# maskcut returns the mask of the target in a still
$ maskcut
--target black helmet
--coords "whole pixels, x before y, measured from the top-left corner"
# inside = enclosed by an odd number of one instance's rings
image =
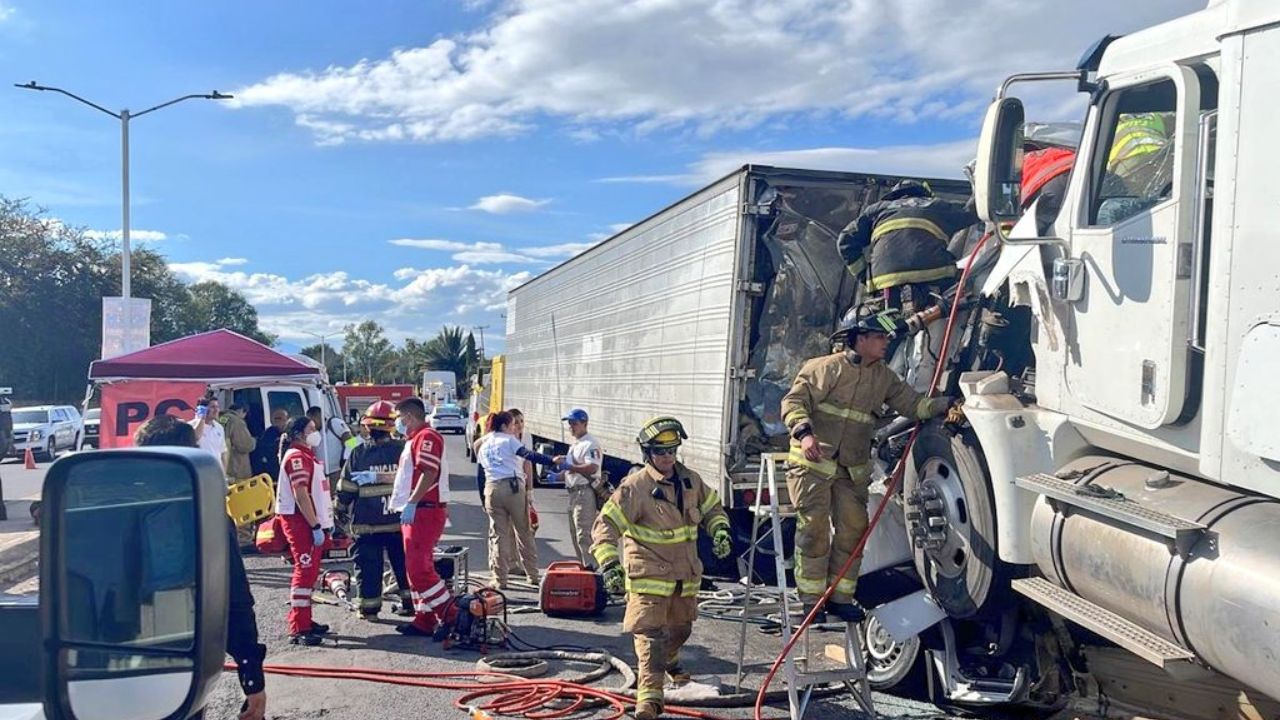
[[[912,179],[904,179],[895,184],[893,188],[883,196],[882,200],[893,200],[905,197],[929,197],[933,196],[933,192],[927,181],[923,181]]]
[[[650,419],[644,423],[637,438],[638,445],[645,450],[652,448],[671,448],[680,447],[682,440],[688,439],[688,435],[679,420],[671,416],[659,416]]]
[[[837,329],[830,337],[832,343],[849,342],[851,336],[860,333],[879,333],[895,336],[899,333],[902,323],[901,313],[895,309],[890,309],[879,311],[876,305],[851,308],[841,320]]]

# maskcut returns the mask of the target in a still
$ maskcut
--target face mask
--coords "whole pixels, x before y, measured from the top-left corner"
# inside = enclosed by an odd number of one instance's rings
[[[403,436],[408,434],[408,430],[402,418],[397,418],[395,421],[395,429],[397,433]]]
[[[310,447],[315,448],[319,447],[322,441],[322,437],[321,433],[317,431],[314,431],[306,436],[306,442]]]

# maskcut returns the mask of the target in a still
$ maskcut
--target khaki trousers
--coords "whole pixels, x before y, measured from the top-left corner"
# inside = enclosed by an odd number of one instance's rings
[[[508,567],[519,564],[530,578],[535,579],[539,577],[535,543],[532,528],[529,521],[528,500],[523,481],[516,481],[514,491],[511,481],[502,480],[495,482],[487,482],[485,486],[485,508],[490,520],[489,565],[494,578],[501,584],[505,585],[508,578]]]
[[[644,701],[663,702],[663,690],[667,669],[675,665],[680,649],[690,636],[693,622],[697,615],[697,597],[643,595],[632,593],[628,597],[623,623],[623,631],[632,633],[638,661],[637,674],[637,704]]]
[[[868,479],[864,467],[852,478],[848,468],[840,467],[835,477],[827,478],[810,469],[793,467],[787,472],[787,486],[797,514],[795,569],[797,589],[803,601],[814,602],[834,580],[868,526]],[[846,604],[852,601],[861,563],[860,558],[838,583],[830,600]]]
[[[568,489],[569,501],[568,506],[570,533],[579,562],[585,567],[595,567],[595,561],[590,551],[592,544],[591,532],[598,513],[598,508],[596,494],[590,486],[585,484]]]

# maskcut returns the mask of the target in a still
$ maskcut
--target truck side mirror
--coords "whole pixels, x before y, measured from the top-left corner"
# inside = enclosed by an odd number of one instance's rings
[[[44,485],[40,564],[40,618],[43,638],[44,714],[50,718],[118,720],[133,718],[189,718],[202,711],[206,696],[222,672],[226,635],[229,538],[225,505],[226,481],[213,455],[188,448],[141,448],[76,454],[59,460],[49,470]]]
[[[978,145],[978,153],[973,182],[978,215],[986,222],[996,224],[1016,222],[1021,213],[1020,198],[1023,134],[1025,116],[1023,106],[1019,98],[1005,97],[995,100],[987,111]]]

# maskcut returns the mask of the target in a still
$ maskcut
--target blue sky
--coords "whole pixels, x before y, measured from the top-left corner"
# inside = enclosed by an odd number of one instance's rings
[[[329,0],[105,3],[74,0],[0,0],[0,195],[29,198],[59,220],[109,235],[120,228],[119,123],[61,96],[12,89],[7,83],[33,80],[67,89],[110,108],[138,110],[182,94],[215,90],[237,94],[234,102],[191,101],[136,120],[131,132],[133,234],[163,253],[186,280],[218,279],[245,293],[258,307],[265,327],[291,346],[312,342],[302,331],[329,333],[368,317],[385,325],[394,339],[430,337],[444,324],[489,325],[488,349],[498,349],[504,291],[748,160],[803,167],[955,176],[970,155],[990,90],[1009,72],[1069,68],[1088,44],[1106,32],[1127,32],[1198,9],[1200,0],[1155,3],[902,0],[562,0],[350,3]],[[1046,114],[1071,115],[1075,106],[1053,105]]]

